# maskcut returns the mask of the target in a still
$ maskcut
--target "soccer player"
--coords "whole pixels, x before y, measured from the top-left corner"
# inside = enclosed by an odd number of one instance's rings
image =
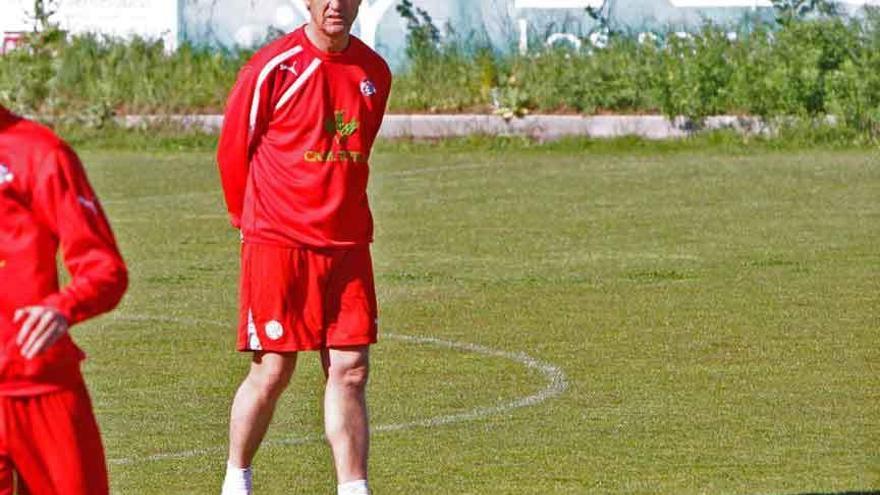
[[[374,231],[366,192],[371,148],[382,121],[391,85],[391,73],[382,58],[350,33],[361,0],[305,0],[312,19],[306,25],[260,49],[243,68],[229,97],[218,152],[218,162],[228,211],[234,227],[240,229],[242,242],[238,350],[252,353],[250,371],[236,393],[231,409],[229,454],[223,494],[252,494],[252,461],[268,427],[278,398],[292,377],[299,351],[319,351],[326,379],[324,400],[325,430],[332,451],[340,494],[368,494],[367,469],[369,434],[365,392],[368,373],[369,345],[377,341],[377,310],[369,245]]]
[[[68,334],[69,326],[114,308],[127,287],[127,272],[104,214],[75,153],[48,129],[17,116],[0,105],[0,422],[0,495],[13,494],[13,479],[17,477],[20,493],[80,495],[108,494],[108,482],[103,447],[79,365],[84,355]],[[56,259],[59,248],[71,282],[59,289]]]

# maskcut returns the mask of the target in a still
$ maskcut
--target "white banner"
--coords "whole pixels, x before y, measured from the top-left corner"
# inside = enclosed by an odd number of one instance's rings
[[[750,7],[754,8],[763,7],[773,7],[771,0],[669,0],[672,5],[679,8],[695,8],[738,7]],[[834,0],[834,3],[838,3],[856,6],[876,6],[880,5],[880,0]]]
[[[603,0],[515,0],[515,8],[519,9],[530,8],[555,9],[578,8],[592,7],[596,8],[601,7]]]

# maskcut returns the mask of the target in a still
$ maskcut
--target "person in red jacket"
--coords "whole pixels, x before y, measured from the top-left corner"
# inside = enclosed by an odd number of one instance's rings
[[[114,308],[127,287],[127,272],[108,223],[75,153],[48,129],[15,115],[0,105],[0,495],[12,495],[16,478],[21,493],[80,495],[108,494],[108,481],[102,443],[79,365],[84,355],[68,334],[69,326]],[[59,247],[71,280],[64,288],[59,287],[56,259]]]
[[[235,395],[231,411],[229,455],[223,494],[252,494],[251,463],[267,429],[277,401],[292,376],[298,351],[320,351],[326,379],[324,403],[326,434],[332,450],[340,494],[366,494],[369,433],[365,399],[369,346],[377,341],[377,308],[369,246],[373,235],[373,224],[366,191],[371,149],[383,119],[392,79],[388,66],[380,56],[349,33],[359,7],[360,0],[306,0],[311,17],[308,24],[260,49],[241,71],[229,97],[217,155],[223,189],[232,225],[240,230],[242,242],[241,299],[237,349],[252,353],[251,369]]]

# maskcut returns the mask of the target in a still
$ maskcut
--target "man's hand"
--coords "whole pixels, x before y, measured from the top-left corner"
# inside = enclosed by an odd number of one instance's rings
[[[15,342],[20,346],[22,356],[27,359],[31,359],[47,349],[68,331],[69,325],[67,319],[54,308],[42,306],[29,306],[17,310],[14,315],[14,322],[21,325]]]

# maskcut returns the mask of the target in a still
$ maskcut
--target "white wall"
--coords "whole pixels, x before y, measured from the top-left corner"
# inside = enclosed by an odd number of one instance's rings
[[[196,43],[230,47],[258,45],[269,37],[271,28],[283,31],[294,29],[308,18],[303,0],[60,0],[60,12],[54,17],[64,28],[74,32],[96,31],[117,36],[137,35],[164,39],[171,50],[183,39]],[[601,6],[602,0],[412,0],[416,6],[428,10],[440,27],[449,20],[459,33],[486,32],[499,47],[506,48],[513,42],[523,48],[551,42],[579,44],[595,35],[595,25],[584,12],[584,6]],[[668,29],[684,30],[701,25],[706,19],[734,24],[753,8],[761,15],[768,16],[770,0],[622,0],[613,3],[615,19],[635,30]],[[406,24],[393,9],[398,0],[362,0],[361,13],[354,32],[394,63],[402,60],[406,36]],[[26,12],[34,0],[0,0],[0,31],[22,31],[31,29]],[[851,8],[867,4],[880,6],[880,0],[832,0]]]
[[[676,7],[689,8],[705,8],[728,7],[772,7],[772,2],[769,0],[669,0],[672,5]],[[876,6],[880,5],[880,0],[835,0],[838,3],[855,6],[863,6],[865,5]]]
[[[113,36],[127,37],[133,35],[154,39],[162,39],[168,49],[175,49],[179,40],[180,20],[180,0],[61,0],[57,12],[52,18],[61,28],[75,33],[96,32]],[[29,19],[33,14],[33,0],[0,0],[0,31],[25,31],[33,29],[33,22]]]
[[[24,0],[0,0],[0,31],[4,32],[15,31],[24,31],[32,29],[32,23],[28,22],[27,6],[30,5],[32,11],[33,2],[29,2]]]

